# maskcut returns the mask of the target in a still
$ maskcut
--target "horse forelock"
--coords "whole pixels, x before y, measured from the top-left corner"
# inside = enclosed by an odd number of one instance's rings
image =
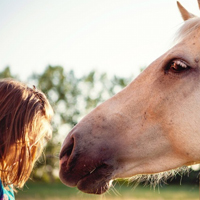
[[[184,23],[180,28],[176,34],[174,42],[177,43],[184,39],[187,36],[192,32],[196,30],[196,29],[200,27],[200,17],[193,17],[195,18],[191,18],[185,21]]]

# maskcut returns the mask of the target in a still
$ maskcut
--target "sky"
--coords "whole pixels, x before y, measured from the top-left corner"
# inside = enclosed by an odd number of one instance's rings
[[[86,74],[92,70],[96,71],[124,77],[138,74],[141,68],[147,66],[166,51],[173,46],[173,37],[183,21],[177,7],[175,0],[150,0],[146,1],[142,0],[16,0],[0,0],[0,70],[4,69],[6,66],[10,66],[12,72],[24,80],[33,73],[42,73],[48,65],[56,66],[57,65],[64,67],[66,71],[73,70],[78,75]],[[198,11],[197,1],[193,0],[179,0],[190,12],[198,15]]]

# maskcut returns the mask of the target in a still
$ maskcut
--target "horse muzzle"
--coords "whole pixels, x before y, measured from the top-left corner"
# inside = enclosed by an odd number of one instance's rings
[[[79,133],[76,127],[68,134],[62,146],[60,154],[60,166],[59,175],[62,182],[66,185],[72,187],[76,187],[83,192],[88,193],[98,194],[102,194],[110,188],[112,180],[112,176],[114,169],[113,165],[107,162],[108,158],[108,153],[109,149],[104,145],[98,148],[92,149],[93,143],[94,142],[84,139],[84,137],[80,137]]]

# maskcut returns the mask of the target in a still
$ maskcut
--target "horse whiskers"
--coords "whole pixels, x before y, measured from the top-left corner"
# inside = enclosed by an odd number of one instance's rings
[[[95,168],[89,172],[91,174],[97,169]]]
[[[181,176],[185,174],[190,172],[190,168],[185,166],[184,167],[178,168],[174,170],[170,170],[165,172],[156,173],[154,174],[138,175],[134,176],[128,180],[130,181],[128,182],[134,182],[134,188],[137,187],[142,181],[144,184],[145,185],[150,185],[150,187],[154,189],[158,186],[162,184],[167,184],[167,179],[175,177],[177,174]]]
[[[116,186],[112,184],[110,188],[113,193],[117,196],[121,196],[121,195],[117,190],[115,187]],[[116,183],[115,182],[115,184],[116,184]]]

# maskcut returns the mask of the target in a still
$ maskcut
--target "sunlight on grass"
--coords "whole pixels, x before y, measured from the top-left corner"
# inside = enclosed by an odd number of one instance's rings
[[[198,186],[172,185],[166,185],[162,187],[158,188],[154,190],[147,187],[139,186],[133,190],[133,186],[121,185],[117,185],[109,190],[106,194],[102,195],[91,195],[85,194],[79,191],[75,188],[71,188],[67,187],[61,183],[45,184],[47,183],[38,183],[28,182],[23,190],[19,191],[16,195],[16,200],[43,200],[41,199],[50,200],[65,200],[63,199],[72,200],[84,200],[88,199],[97,200],[123,200],[121,199],[128,200],[170,200],[199,200],[199,190]]]

